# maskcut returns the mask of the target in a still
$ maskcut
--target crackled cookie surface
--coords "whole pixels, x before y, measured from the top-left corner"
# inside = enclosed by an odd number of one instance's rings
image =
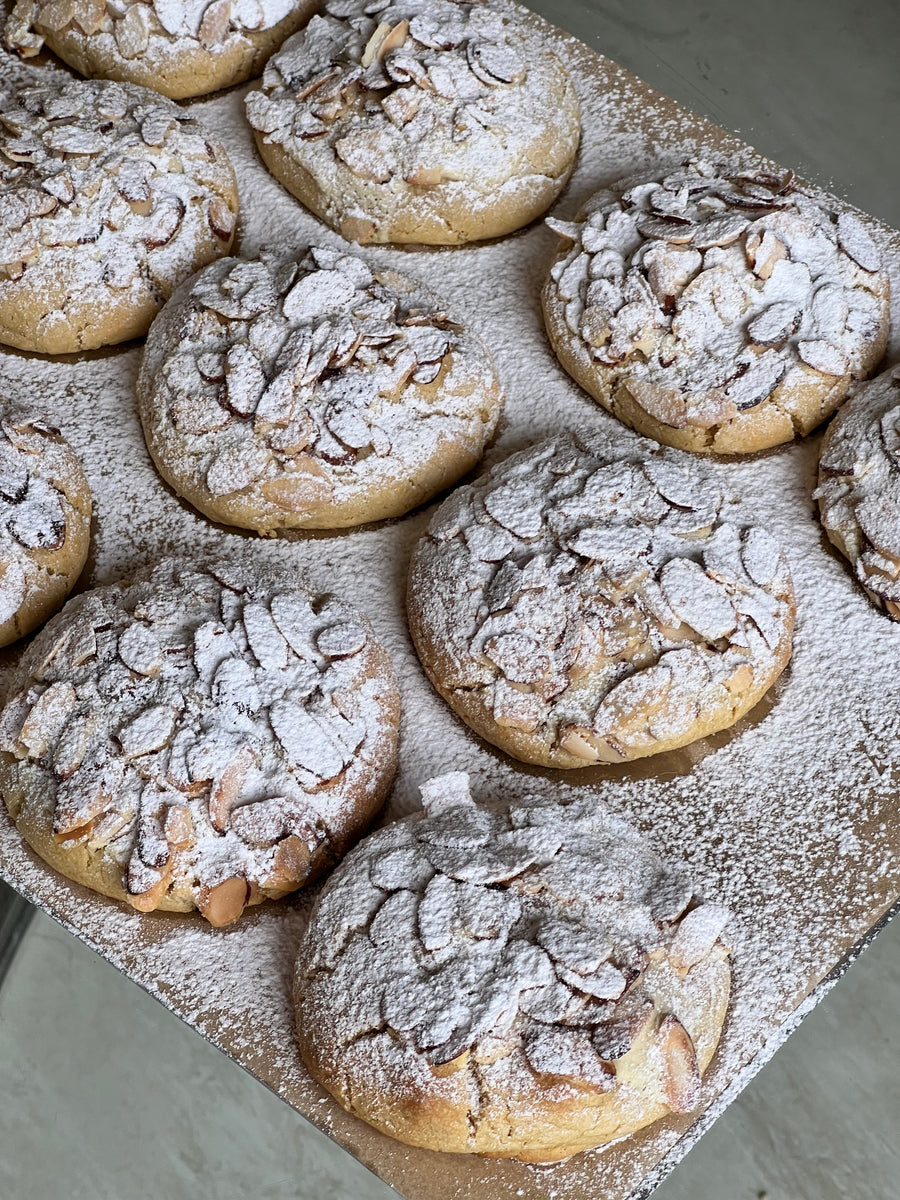
[[[573,87],[560,61],[520,23],[514,12],[488,0],[402,0],[395,4],[365,4],[363,0],[327,0],[322,16],[316,16],[269,61],[260,89],[247,96],[247,112],[263,159],[275,176],[310,209],[349,239],[361,242],[415,242],[450,244],[499,236],[525,225],[547,209],[571,174],[580,135],[580,114]]]
[[[900,368],[894,367],[856,389],[827,430],[822,444],[817,493],[821,519],[830,540],[848,559],[856,577],[876,605],[885,609],[894,619],[900,619]]]
[[[6,645],[32,631],[61,605],[83,569],[90,545],[91,493],[80,462],[57,428],[34,413],[0,399],[0,645]]]
[[[211,265],[177,291],[150,331],[138,386],[141,416],[148,446],[161,474],[174,489],[211,518],[266,533],[283,528],[335,528],[402,514],[458,479],[478,461],[499,417],[502,397],[487,349],[449,316],[437,299],[418,284],[394,272],[370,269],[361,258],[314,246],[298,257],[287,249],[264,251],[260,260],[225,259]]]
[[[150,90],[120,83],[65,80],[56,75],[12,90],[0,83],[0,341],[27,350],[53,354],[86,350],[142,336],[177,282],[228,250],[236,227],[237,195],[233,171],[224,150],[189,114]]]
[[[889,284],[876,246],[862,222],[850,212],[833,213],[796,183],[792,175],[736,174],[694,161],[664,177],[633,178],[593,196],[578,222],[549,222],[564,240],[544,291],[544,311],[551,340],[565,369],[601,404],[638,431],[670,445],[697,452],[740,453],[770,447],[807,433],[838,408],[852,381],[872,374],[887,342]]]
[[[624,1136],[670,1112],[690,1112],[700,1101],[701,1074],[712,1057],[725,1018],[730,980],[727,950],[719,938],[730,914],[721,905],[701,903],[685,876],[661,863],[630,825],[611,814],[595,796],[581,796],[566,806],[535,795],[509,804],[472,802],[466,774],[456,772],[431,780],[421,788],[426,811],[380,830],[360,843],[326,884],[316,903],[299,952],[295,988],[301,1051],[311,1074],[353,1113],[401,1141],[440,1150],[549,1162]]]
[[[789,569],[778,545],[721,487],[708,465],[648,441],[599,432],[558,437],[514,455],[471,485],[458,489],[438,510],[414,554],[408,585],[409,624],[419,657],[433,684],[454,710],[481,736],[521,760],[558,767],[620,762],[675,748],[732,725],[762,697],[790,658],[794,605]]]
[[[217,927],[237,919],[244,907],[291,892],[334,863],[379,809],[394,774],[399,700],[393,670],[365,618],[330,595],[314,595],[290,573],[266,573],[223,562],[197,567],[167,560],[125,582],[79,595],[40,633],[15,673],[0,720],[0,789],[19,830],[46,862],[74,880],[144,910],[199,911]]]
[[[260,71],[270,53],[311,15],[317,5],[313,0],[117,0],[18,0],[6,23],[4,41],[26,59],[38,53],[45,42],[62,60],[86,76],[131,82],[152,88],[174,100],[196,96],[244,81]]]

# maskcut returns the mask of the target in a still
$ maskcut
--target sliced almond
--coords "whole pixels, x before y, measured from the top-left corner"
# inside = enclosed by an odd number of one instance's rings
[[[75,690],[69,682],[56,681],[45,690],[35,704],[22,726],[17,739],[27,749],[29,757],[38,758],[44,756],[59,736],[77,702]]]
[[[182,850],[191,848],[195,842],[195,837],[193,821],[190,809],[186,805],[174,804],[167,809],[164,825],[164,832],[168,841],[175,849]]]
[[[444,182],[446,178],[443,167],[418,167],[416,170],[404,177],[405,182],[413,186],[429,188],[437,186]]]
[[[748,236],[746,243],[746,252],[749,263],[758,277],[764,281],[770,278],[777,262],[786,259],[788,255],[788,250],[784,243],[769,230],[765,230],[762,234],[756,232]]]
[[[150,28],[149,8],[140,2],[129,6],[123,19],[116,21],[113,26],[113,33],[118,49],[124,58],[130,60],[137,58],[147,50],[149,44]]]
[[[381,40],[377,47],[376,57],[377,61],[383,61],[387,54],[400,48],[405,44],[409,31],[409,20],[403,19],[394,26]],[[370,65],[363,62],[364,67]]]
[[[197,906],[200,912],[213,927],[219,928],[231,924],[240,917],[250,896],[250,889],[246,879],[242,877],[232,877],[212,887],[202,886],[197,899]]]
[[[429,1062],[429,1066],[432,1073],[436,1078],[445,1078],[458,1073],[467,1067],[472,1051],[467,1049],[460,1054],[446,1062],[438,1064]]]
[[[255,756],[250,746],[246,744],[240,747],[232,759],[214,782],[210,792],[209,807],[210,822],[218,832],[224,833],[227,828],[231,811],[239,798],[249,772],[255,760]]]
[[[307,512],[311,508],[330,500],[333,492],[333,486],[328,476],[319,463],[308,455],[302,454],[291,459],[291,470],[261,485],[260,490],[267,500],[288,511],[299,513]]]
[[[277,845],[273,859],[273,869],[268,881],[268,886],[280,888],[292,889],[303,883],[307,879],[312,855],[308,844],[296,835],[290,835]]]
[[[120,729],[116,735],[126,759],[136,758],[159,751],[169,744],[174,733],[180,711],[168,703],[150,706]]]
[[[772,305],[757,316],[748,326],[748,333],[755,344],[766,346],[774,346],[783,342],[798,330],[803,311],[793,301],[782,301]]]
[[[390,23],[381,22],[376,28],[365,47],[361,59],[361,66],[367,70],[376,59],[381,44],[392,30]]]
[[[869,232],[858,218],[853,213],[845,212],[839,215],[837,223],[839,244],[846,254],[864,270],[871,273],[879,270],[881,266],[881,255]]]
[[[369,181],[381,183],[389,182],[393,174],[391,163],[393,146],[387,134],[377,129],[360,129],[351,132],[335,141],[334,152],[359,178]]]
[[[714,904],[703,904],[686,914],[679,923],[677,931],[669,950],[669,960],[677,970],[686,970],[700,962],[708,955],[717,941],[730,916],[729,910],[722,905]]]
[[[52,0],[49,4],[44,5],[40,11],[40,24],[42,28],[54,32],[59,32],[71,23],[75,15],[76,5],[74,0]]]
[[[571,728],[560,741],[560,748],[589,764],[598,762],[619,763],[624,761],[625,755],[621,753],[605,739],[600,737],[588,728]]]
[[[201,43],[206,49],[211,49],[224,41],[228,32],[231,16],[231,0],[214,0],[205,10],[200,24],[198,36]]]
[[[129,869],[127,898],[132,907],[142,912],[154,911],[158,907],[168,890],[172,875],[173,867],[171,858],[162,870],[156,870],[134,862],[136,855],[131,862],[135,865],[135,870]]]
[[[828,376],[841,377],[849,372],[849,364],[846,354],[839,348],[823,340],[802,340],[797,345],[797,350],[801,359],[809,366],[821,373]]]
[[[166,196],[153,209],[143,225],[140,241],[151,250],[166,246],[175,237],[182,225],[186,212],[185,203],[178,196]],[[142,5],[135,5],[129,12],[136,11]]]
[[[656,1036],[656,1044],[662,1056],[662,1074],[661,1079],[664,1098],[673,1111],[679,1113],[689,1113],[696,1107],[700,1097],[701,1078],[694,1045],[687,1031],[674,1014],[670,1014],[663,1018]]]
[[[79,0],[74,17],[75,22],[87,36],[91,36],[99,32],[103,27],[107,19],[107,10],[105,0]]]
[[[207,218],[209,226],[215,236],[223,242],[229,242],[233,235],[236,223],[236,216],[225,200],[220,197],[215,197],[210,200],[207,212]]]

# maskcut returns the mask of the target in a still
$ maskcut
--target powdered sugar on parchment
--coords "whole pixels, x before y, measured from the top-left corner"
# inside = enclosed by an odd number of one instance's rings
[[[894,697],[900,629],[875,609],[825,542],[813,506],[818,437],[752,462],[711,465],[729,491],[740,494],[786,552],[799,601],[793,663],[763,718],[659,762],[566,775],[518,767],[479,743],[432,692],[411,650],[401,606],[409,557],[431,514],[421,511],[390,525],[336,536],[261,541],[216,529],[176,501],[153,472],[138,425],[133,394],[139,351],[131,349],[81,362],[55,363],[5,352],[0,362],[4,390],[25,398],[37,389],[84,462],[97,502],[94,579],[105,582],[165,551],[191,556],[223,549],[236,558],[283,564],[366,610],[397,665],[404,702],[401,768],[390,812],[412,811],[422,780],[448,770],[467,769],[477,794],[497,797],[569,795],[587,790],[639,825],[668,863],[684,863],[704,896],[732,908],[734,991],[720,1050],[707,1076],[707,1096],[719,1095],[778,1032],[813,986],[848,952],[900,891],[900,845],[893,764],[900,760]],[[304,910],[289,903],[256,912],[227,932],[206,930],[190,919],[130,913],[47,875],[4,821],[0,826],[3,874],[77,927],[81,935],[242,1061],[411,1198],[445,1200],[494,1194],[558,1200],[627,1196],[688,1129],[691,1118],[665,1121],[626,1142],[548,1169],[462,1158],[444,1164],[438,1180],[432,1158],[368,1132],[310,1086],[294,1046],[289,980]],[[559,239],[537,226],[500,243],[439,252],[379,251],[371,260],[420,276],[488,343],[507,394],[506,421],[490,461],[577,424],[631,438],[565,377],[545,343],[538,298]],[[569,220],[598,187],[674,155],[732,155],[740,146],[652,93],[569,39],[554,42],[573,75],[583,107],[585,134],[580,165],[555,214]],[[255,157],[239,90],[189,109],[226,143],[237,170],[242,201],[242,253],[294,231],[298,241],[341,245],[271,179]],[[900,240],[876,226],[874,234],[897,294],[900,290]]]

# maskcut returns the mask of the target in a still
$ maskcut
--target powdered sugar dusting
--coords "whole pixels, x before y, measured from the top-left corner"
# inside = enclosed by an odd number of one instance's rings
[[[449,317],[436,296],[395,272],[373,274],[363,259],[314,245],[306,254],[267,248],[258,261],[227,259],[212,265],[182,287],[152,329],[142,367],[140,386],[144,430],[155,458],[178,491],[195,497],[203,510],[260,532],[309,525],[328,528],[400,512],[448,480],[440,460],[452,454],[457,475],[477,460],[499,417],[500,392],[485,348]]]
[[[27,87],[0,86],[0,337],[56,354],[115,341],[144,332],[153,314],[184,275],[228,250],[234,232],[233,175],[226,157],[191,116],[150,90],[113,82],[71,80],[58,74],[35,73]],[[118,320],[110,334],[104,329],[110,308]],[[23,328],[20,310],[37,309]]]
[[[392,774],[395,752],[394,680],[363,621],[333,597],[313,595],[285,574],[267,576],[220,565],[197,569],[165,560],[126,585],[98,589],[76,598],[33,642],[9,683],[10,700],[0,716],[6,794],[14,814],[36,828],[52,822],[52,835],[63,851],[84,848],[108,865],[135,906],[148,912],[164,901],[181,909],[195,905],[217,926],[237,918],[246,903],[296,889],[342,850],[377,805]],[[354,631],[352,653],[322,652],[334,626]]]
[[[27,399],[37,390],[84,463],[98,505],[93,578],[102,583],[167,551],[196,557],[214,551],[303,572],[318,589],[336,591],[368,612],[400,675],[405,706],[400,773],[391,812],[417,808],[419,783],[431,776],[465,767],[476,794],[570,796],[588,788],[641,826],[667,861],[683,861],[701,893],[735,913],[726,935],[733,946],[734,993],[720,1051],[705,1080],[707,1098],[724,1094],[758,1052],[768,1053],[811,988],[855,945],[900,891],[900,833],[896,818],[898,735],[893,705],[900,629],[877,612],[824,541],[813,507],[818,438],[753,462],[711,466],[727,490],[742,495],[760,522],[785,549],[799,600],[794,660],[763,720],[664,760],[565,777],[517,767],[477,742],[429,688],[411,649],[401,608],[406,566],[431,514],[420,512],[392,525],[329,538],[252,540],[217,530],[173,499],[152,470],[137,421],[133,391],[139,352],[130,348],[80,362],[56,363],[4,352],[0,370],[6,393]],[[79,934],[238,1058],[414,1200],[460,1200],[494,1193],[535,1200],[627,1197],[665,1154],[686,1148],[692,1118],[671,1118],[620,1145],[548,1169],[465,1158],[441,1161],[378,1136],[350,1118],[308,1082],[294,1044],[288,985],[306,901],[259,909],[223,933],[200,927],[197,920],[129,912],[47,874],[4,819],[0,824],[3,875],[77,928]],[[622,440],[630,437],[565,377],[544,341],[538,298],[558,241],[550,230],[536,226],[504,242],[434,253],[380,252],[371,260],[422,277],[489,345],[507,396],[506,424],[490,457],[498,460],[569,425],[612,430]],[[568,220],[597,188],[674,155],[733,155],[741,145],[638,84],[625,72],[559,34],[552,42],[573,75],[583,107],[585,134],[579,168],[555,215]],[[226,142],[238,174],[242,200],[242,252],[252,254],[291,228],[299,241],[341,245],[273,181],[255,158],[239,89],[189,110]],[[900,295],[900,237],[866,221],[893,282]]]
[[[878,250],[864,226],[851,214],[835,215],[795,182],[793,175],[719,169],[699,160],[668,173],[635,176],[591,198],[579,222],[550,222],[566,241],[552,269],[546,292],[548,306],[573,337],[575,358],[596,372],[598,397],[612,406],[618,382],[624,381],[641,408],[668,427],[714,430],[764,403],[782,409],[783,440],[810,428],[799,400],[810,368],[844,385],[829,397],[834,408],[851,380],[869,373],[872,347],[878,345],[887,303]]]
[[[424,666],[457,711],[502,747],[506,729],[525,735],[511,751],[527,761],[568,767],[636,758],[691,741],[699,731],[728,727],[770,685],[788,657],[793,609],[789,571],[778,547],[698,463],[645,440],[623,444],[618,434],[581,432],[540,444],[505,461],[470,487],[458,489],[435,515],[413,558],[408,597],[414,639]],[[744,552],[761,582],[755,582],[743,560]]]
[[[834,543],[848,556],[856,577],[877,605],[885,608],[894,617],[900,616],[900,373],[895,367],[858,388],[832,424],[823,443],[819,469],[819,486],[816,492],[824,525]]]

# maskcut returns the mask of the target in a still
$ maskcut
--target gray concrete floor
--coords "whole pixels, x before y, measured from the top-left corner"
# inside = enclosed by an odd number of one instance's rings
[[[122,975],[41,914],[36,916],[0,991],[0,1061],[3,1065],[0,1119],[0,1196],[5,1200],[235,1200],[385,1200],[396,1194]],[[894,999],[900,989],[900,921],[889,927],[656,1193],[657,1200],[896,1200],[900,1161],[895,1129],[900,1106],[900,1035]]]
[[[43,917],[37,916],[18,950],[0,995],[0,1200],[220,1200],[251,1195],[257,1200],[380,1200],[394,1194],[140,990]],[[845,195],[861,207],[900,227],[900,158],[896,150],[900,110],[900,9],[895,0],[719,0],[715,4],[684,0],[532,0],[532,6],[666,93],[739,134],[770,156]],[[900,923],[889,928],[656,1194],[660,1200],[894,1200],[900,1193],[900,1154],[895,1131],[900,1109],[900,1030],[894,1016],[900,979]]]

